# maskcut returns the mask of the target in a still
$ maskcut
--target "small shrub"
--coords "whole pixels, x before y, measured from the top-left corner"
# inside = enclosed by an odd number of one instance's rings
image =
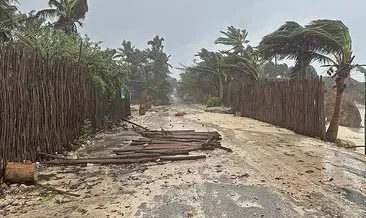
[[[103,124],[105,129],[112,129],[114,125],[110,118],[108,116],[104,116],[103,120]]]
[[[89,120],[84,120],[81,128],[80,135],[76,140],[75,143],[77,145],[81,145],[86,143],[88,139],[89,140],[90,140],[93,134],[93,129],[92,122]]]
[[[219,98],[214,96],[208,96],[205,100],[207,108],[208,107],[216,107],[221,106],[221,103]]]

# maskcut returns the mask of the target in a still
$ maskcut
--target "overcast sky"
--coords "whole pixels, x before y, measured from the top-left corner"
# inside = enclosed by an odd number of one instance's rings
[[[167,0],[89,0],[89,10],[85,22],[85,26],[79,31],[91,37],[95,41],[103,41],[105,47],[119,47],[123,39],[132,41],[135,46],[141,49],[146,48],[147,41],[153,38],[157,34],[164,37],[166,52],[172,55],[171,62],[173,66],[177,66],[181,63],[187,65],[191,63],[194,58],[194,54],[202,48],[215,49],[213,42],[220,34],[219,30],[224,30],[230,25],[249,31],[249,38],[251,46],[256,46],[263,36],[271,32],[288,20],[292,20],[302,24],[306,24],[315,19],[324,18],[342,20],[350,29],[357,63],[366,64],[365,42],[366,0],[309,0],[305,1],[291,0]],[[20,9],[24,11],[37,10],[47,7],[48,0],[20,0]],[[354,74],[354,78],[363,81],[363,74]],[[316,68],[320,72],[325,69]],[[173,73],[177,75],[178,71]]]

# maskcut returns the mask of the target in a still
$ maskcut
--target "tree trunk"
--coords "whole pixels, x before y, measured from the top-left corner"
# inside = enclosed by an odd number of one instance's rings
[[[220,75],[219,78],[219,93],[220,103],[224,102],[223,101],[224,95],[223,97],[224,93],[223,81]]]
[[[336,83],[337,91],[336,100],[334,108],[334,110],[331,122],[326,133],[326,141],[332,142],[334,143],[337,138],[338,133],[338,129],[340,120],[341,108],[342,98],[345,87],[344,78],[337,78]]]
[[[33,184],[37,182],[38,178],[38,171],[36,165],[33,163],[21,163],[9,162],[6,167],[5,169],[4,182],[9,183],[22,183]]]

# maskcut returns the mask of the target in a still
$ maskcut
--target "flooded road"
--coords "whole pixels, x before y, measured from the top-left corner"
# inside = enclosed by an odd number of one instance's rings
[[[231,148],[235,151],[230,154],[211,154],[204,164],[211,172],[215,170],[212,165],[221,164],[222,171],[226,171],[228,175],[216,175],[204,174],[208,169],[202,169],[200,178],[204,187],[208,175],[216,177],[220,185],[220,178],[225,180],[231,174],[246,174],[249,176],[242,179],[235,179],[234,184],[242,186],[238,191],[245,191],[246,187],[257,187],[259,192],[260,188],[266,188],[268,193],[273,193],[279,199],[284,199],[283,206],[287,212],[280,213],[276,210],[270,210],[274,215],[265,217],[366,217],[366,156],[336,147],[319,140],[295,134],[288,130],[250,119],[226,114],[212,113],[207,113],[195,106],[180,105],[156,111],[146,117],[137,117],[136,121],[155,128],[174,129],[218,130],[223,136],[223,145]],[[173,115],[178,110],[186,111],[187,115],[181,118]],[[199,213],[197,208],[196,213],[206,217],[213,217],[204,212]],[[247,216],[229,216],[215,216],[218,217],[249,217]],[[198,168],[203,167],[196,163]],[[262,202],[268,208],[272,208]],[[226,207],[227,211],[232,209]],[[262,208],[256,206],[252,208]],[[255,198],[255,194],[251,197]]]
[[[194,105],[175,105],[166,107],[156,107],[147,112],[145,116],[139,116],[135,109],[132,120],[151,129],[163,129],[170,130],[193,129],[199,131],[218,130],[223,138],[222,145],[234,149],[231,153],[221,150],[198,152],[192,154],[206,153],[208,158],[194,161],[160,162],[141,164],[104,166],[89,164],[85,166],[42,166],[40,170],[40,183],[80,195],[75,197],[46,190],[33,186],[13,186],[6,188],[6,196],[0,199],[0,217],[11,217],[37,218],[46,217],[140,217],[144,218],[197,217],[217,218],[226,217],[234,218],[251,217],[345,217],[349,218],[366,217],[366,156],[325,143],[319,140],[295,134],[293,132],[251,119],[225,114],[203,112],[205,108]],[[136,132],[120,127],[96,135],[92,141],[77,151],[69,154],[69,157],[102,157],[113,155],[112,149],[128,146],[129,141],[140,137]],[[182,117],[175,116],[177,111],[183,111],[187,114]]]

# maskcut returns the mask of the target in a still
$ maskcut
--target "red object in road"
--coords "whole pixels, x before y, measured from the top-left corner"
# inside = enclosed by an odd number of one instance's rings
[[[185,112],[180,111],[176,113],[176,116],[184,116],[185,114]]]

